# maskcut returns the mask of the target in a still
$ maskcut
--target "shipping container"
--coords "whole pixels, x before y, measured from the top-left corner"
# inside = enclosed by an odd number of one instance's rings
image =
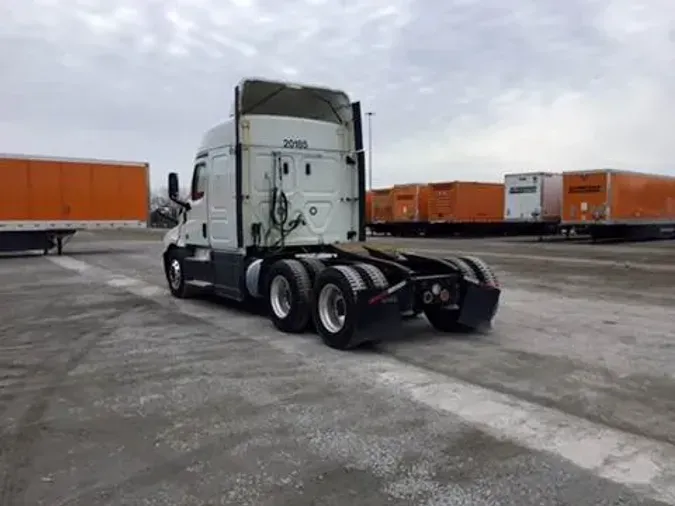
[[[426,222],[428,218],[429,187],[425,184],[414,184],[407,184],[395,185],[392,189],[391,194],[393,209],[393,215],[391,221],[395,223],[415,223]]]
[[[563,225],[593,227],[591,234],[596,236],[607,235],[641,234],[658,236],[671,234],[675,223],[675,176],[670,176],[632,171],[608,169],[565,172],[563,176],[563,206],[562,221]]]
[[[433,223],[496,223],[503,222],[504,196],[504,183],[454,181],[448,182],[430,183],[429,208],[428,212],[429,220]]]
[[[563,178],[562,173],[540,172],[531,172],[527,173],[515,173],[504,175],[504,220],[511,222],[551,222],[555,223],[561,221],[562,207],[562,191]]]
[[[113,228],[146,228],[149,217],[149,165],[144,162],[130,162],[0,154],[0,172],[3,178],[3,197],[0,201],[0,251],[10,251],[40,249],[46,252],[54,246],[61,252],[63,239],[72,236],[77,230]]]
[[[392,221],[392,209],[391,188],[384,188],[380,189],[371,190],[372,200],[371,223],[387,223]]]

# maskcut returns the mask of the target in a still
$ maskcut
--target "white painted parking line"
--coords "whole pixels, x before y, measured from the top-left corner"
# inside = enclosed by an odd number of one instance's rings
[[[235,314],[194,301],[183,301],[170,298],[167,289],[135,278],[123,276],[69,257],[47,257],[56,264],[92,279],[154,301],[190,316],[202,319],[225,330],[266,344],[285,352],[304,356],[315,366],[338,377],[345,376],[381,386],[386,392],[408,397],[438,411],[454,415],[495,437],[512,441],[530,450],[545,452],[565,459],[597,476],[625,485],[641,494],[675,505],[675,446],[618,430],[507,395],[403,363],[391,357],[337,352],[303,336],[281,335],[262,325],[251,325],[258,317]]]

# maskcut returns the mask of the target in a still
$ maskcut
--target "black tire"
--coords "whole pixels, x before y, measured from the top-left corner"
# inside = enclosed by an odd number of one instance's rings
[[[271,266],[267,274],[266,290],[265,292],[270,320],[278,330],[287,333],[300,333],[306,330],[310,320],[312,285],[311,280],[306,268],[298,259],[284,259],[276,262]]]
[[[305,266],[310,277],[311,285],[313,287],[316,280],[319,275],[322,271],[326,269],[325,263],[321,260],[317,258],[311,257],[303,257],[299,258],[300,262]],[[312,317],[310,312],[308,327],[308,331],[315,331],[314,324]],[[310,299],[311,301],[311,294]]]
[[[376,266],[372,264],[361,262],[351,265],[351,267],[362,277],[367,289],[372,289],[380,291],[384,291],[390,287],[390,284],[384,273]],[[370,341],[373,343],[377,342],[377,338]]]
[[[488,264],[478,257],[474,256],[463,256],[459,258],[471,267],[475,275],[481,283],[491,285],[498,288],[500,284],[498,277]]]
[[[334,266],[325,269],[320,273],[315,282],[313,292],[312,317],[317,332],[327,346],[340,350],[348,350],[361,343],[353,341],[358,319],[357,297],[359,292],[368,287],[358,272],[351,266]],[[344,321],[340,328],[329,325],[325,314],[321,315],[327,305],[328,291],[342,297],[342,304],[338,304],[344,313]]]
[[[318,276],[326,267],[326,266],[320,259],[311,257],[306,257],[298,259],[305,267],[310,277],[311,282],[311,286],[313,286],[315,281]]]
[[[371,285],[373,289],[384,290],[389,288],[389,282],[384,274],[377,266],[366,263],[355,263],[352,267],[359,273],[366,283]]]
[[[460,257],[465,262],[469,265],[475,273],[479,281],[484,284],[499,288],[500,284],[498,277],[485,261],[484,262],[481,258],[473,256]],[[496,315],[499,306],[496,305],[491,315],[492,319]]]
[[[358,270],[362,277],[367,278],[373,288],[383,290],[389,288],[390,284],[383,272],[376,266],[368,263],[358,263],[353,266]],[[418,317],[421,313],[421,309],[413,309],[412,311],[401,314],[401,320],[411,320]]]
[[[184,299],[189,298],[195,293],[185,282],[184,275],[184,259],[188,254],[185,250],[178,248],[172,248],[165,253],[165,274],[170,291],[174,297]]]
[[[453,265],[464,278],[475,282],[479,282],[476,276],[472,267],[459,257],[454,256],[452,257],[447,257],[443,259],[447,262]]]
[[[367,276],[374,288],[381,290],[386,290],[389,286],[389,281],[382,271],[375,265],[363,263],[358,263],[353,266],[360,270],[360,274],[364,277]],[[401,320],[412,320],[418,317],[422,312],[422,310],[416,308],[408,313],[401,313]]]

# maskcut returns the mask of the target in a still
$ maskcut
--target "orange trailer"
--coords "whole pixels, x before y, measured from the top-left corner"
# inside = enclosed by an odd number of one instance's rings
[[[390,222],[392,218],[392,209],[391,188],[379,189],[371,190],[371,213],[369,223],[373,223]]]
[[[39,249],[46,252],[55,246],[61,254],[63,239],[83,229],[126,228],[146,228],[149,216],[149,165],[144,162],[129,162],[62,158],[21,155],[0,155],[0,172],[3,176],[3,197],[0,201],[0,251],[13,251]]]
[[[563,172],[563,202],[562,225],[569,227],[590,227],[592,236],[608,236],[631,235],[652,236],[672,235],[675,225],[675,177],[624,170],[602,169],[598,170]]]
[[[428,220],[429,187],[425,184],[403,184],[399,185],[394,185],[391,192],[392,196],[393,211],[391,221],[395,223],[420,222],[424,222]]]
[[[503,221],[504,196],[504,183],[454,181],[450,182],[429,183],[430,191],[428,216],[431,223],[499,223]]]

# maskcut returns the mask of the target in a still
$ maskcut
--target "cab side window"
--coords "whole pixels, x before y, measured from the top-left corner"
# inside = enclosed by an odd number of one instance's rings
[[[192,179],[191,192],[191,199],[194,201],[201,199],[204,195],[206,190],[207,182],[207,175],[206,166],[205,162],[200,162],[195,165]]]

